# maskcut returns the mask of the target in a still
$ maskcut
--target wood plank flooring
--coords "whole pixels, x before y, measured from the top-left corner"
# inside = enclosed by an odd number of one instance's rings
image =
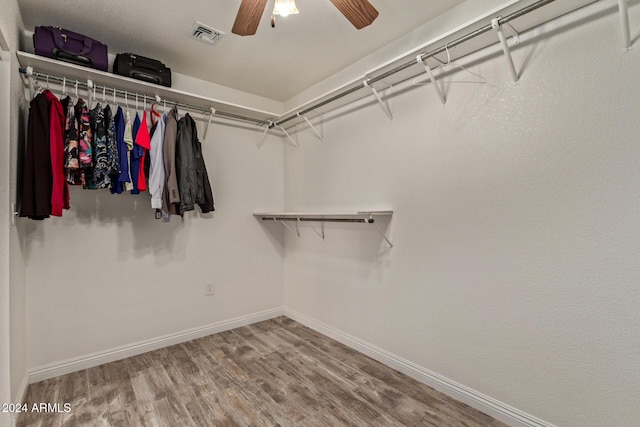
[[[17,423],[18,427],[36,426],[281,426],[505,426],[492,418],[420,383],[286,317],[278,318],[217,334],[33,384],[28,387],[26,402],[30,407],[34,402],[60,403],[60,412],[30,412],[21,414]],[[71,404],[71,412],[65,413],[63,409],[64,402]]]

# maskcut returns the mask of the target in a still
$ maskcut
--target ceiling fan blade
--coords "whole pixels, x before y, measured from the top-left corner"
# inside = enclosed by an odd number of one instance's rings
[[[267,0],[242,0],[241,4],[232,29],[232,33],[243,36],[255,34],[266,6]]]
[[[330,0],[333,4],[357,29],[361,29],[371,24],[378,16],[378,11],[366,0]]]

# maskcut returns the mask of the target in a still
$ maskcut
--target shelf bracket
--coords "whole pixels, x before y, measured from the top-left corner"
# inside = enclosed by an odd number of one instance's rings
[[[207,132],[210,125],[213,117],[216,113],[216,112],[215,108],[211,107],[210,109],[210,113],[208,119],[208,121],[206,122],[203,134],[203,140],[206,140]]]
[[[279,220],[276,218],[274,218],[274,221],[277,222],[281,223],[284,226],[290,231],[292,232],[296,232],[298,237],[300,237],[299,231],[297,229],[297,224],[296,226],[296,230],[293,230],[285,221]]]
[[[21,69],[20,68],[21,73],[24,70],[24,74],[27,76],[27,80],[29,92],[29,100],[33,99],[34,95],[34,89],[35,91],[33,77],[34,71],[33,67],[29,66],[28,65],[25,69]]]
[[[385,104],[378,92],[374,87],[369,85],[368,81],[366,79],[362,82],[364,87],[369,87],[376,98],[379,104],[387,116],[390,120],[394,120],[391,112]]]
[[[511,53],[510,49],[503,31],[502,27],[498,21],[502,18],[498,17],[491,20],[492,28],[496,31],[504,53],[508,63],[510,73],[514,82],[518,82],[519,79]]]
[[[14,226],[16,225],[16,219],[19,215],[19,213],[16,209],[16,203],[12,202],[11,205],[11,225]]]
[[[258,149],[260,149],[263,145],[266,139],[267,135],[268,132],[271,127],[273,127],[274,123],[275,122],[269,121],[269,125],[265,127],[265,129],[262,135],[261,141],[258,144]]]
[[[619,6],[620,17],[623,35],[624,48],[624,52],[628,52],[632,50],[631,43],[630,26],[629,22],[628,5],[627,0],[618,0]]]
[[[306,116],[302,116],[298,111],[297,115],[298,117],[302,117],[306,122],[310,128],[321,142],[324,142],[324,140],[322,136],[312,124]]]
[[[417,62],[423,65],[428,76],[443,106],[446,104],[446,99],[444,94],[441,90],[437,83],[434,75],[430,66],[422,59],[422,55],[418,55],[416,58]]]
[[[325,239],[325,235],[324,228],[325,230],[324,223],[325,222],[321,222],[321,230],[319,231],[314,227],[311,224],[310,228],[324,240]]]
[[[95,99],[94,93],[95,92],[91,90],[95,88],[93,81],[91,79],[87,79],[86,83],[88,96],[88,106],[92,106]]]
[[[385,241],[386,241],[390,248],[394,248],[392,247],[394,246],[389,239],[380,229],[374,221],[373,214],[372,214],[368,217],[370,218],[365,219],[365,222],[373,225],[375,229]]]
[[[280,128],[282,131],[290,141],[294,147],[299,148],[299,144],[294,140],[286,130],[284,127],[280,126]]]

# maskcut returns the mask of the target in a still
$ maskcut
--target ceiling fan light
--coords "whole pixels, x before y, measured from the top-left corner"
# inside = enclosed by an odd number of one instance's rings
[[[295,0],[275,0],[275,4],[274,9],[272,15],[279,15],[285,17],[291,14],[298,14],[299,12],[295,4]]]

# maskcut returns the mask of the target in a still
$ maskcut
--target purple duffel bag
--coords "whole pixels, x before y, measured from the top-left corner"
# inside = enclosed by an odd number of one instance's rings
[[[107,46],[95,40],[80,34],[63,29],[59,27],[47,26],[37,26],[35,30],[33,37],[35,52],[38,55],[97,69],[104,71],[108,71],[108,51]]]

